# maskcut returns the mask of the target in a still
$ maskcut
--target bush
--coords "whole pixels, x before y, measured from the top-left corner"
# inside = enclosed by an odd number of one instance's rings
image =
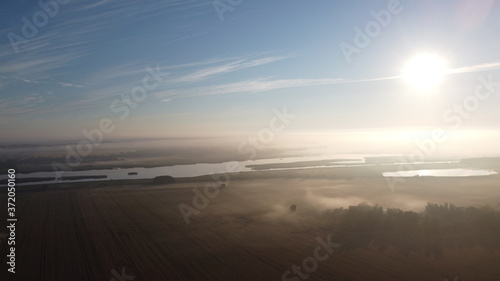
[[[175,183],[175,178],[167,175],[168,176],[159,176],[154,178],[153,183],[158,184],[168,184]]]

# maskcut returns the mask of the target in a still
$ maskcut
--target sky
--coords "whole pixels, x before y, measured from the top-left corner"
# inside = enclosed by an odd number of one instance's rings
[[[0,13],[0,127],[2,143],[75,140],[83,137],[82,131],[99,128],[103,119],[110,121],[114,129],[104,138],[238,136],[255,133],[267,126],[277,110],[284,110],[295,116],[286,129],[288,133],[314,135],[342,133],[381,135],[392,139],[397,132],[424,137],[437,128],[463,135],[481,133],[490,144],[499,140],[500,100],[500,4],[494,0],[429,1],[425,0],[330,1],[188,0],[107,0],[74,0],[42,1],[10,1],[3,3]],[[438,85],[424,92],[411,86],[402,75],[409,60],[417,54],[431,54],[446,62],[446,74],[440,76]],[[424,72],[432,72],[433,65],[425,67]],[[475,96],[479,86],[482,92],[481,98]]]

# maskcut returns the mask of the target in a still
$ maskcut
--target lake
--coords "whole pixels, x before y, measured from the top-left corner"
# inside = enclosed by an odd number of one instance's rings
[[[439,177],[457,177],[480,176],[486,176],[490,175],[499,174],[497,172],[486,170],[482,170],[457,168],[455,169],[431,169],[415,170],[392,172],[387,172],[383,173],[383,177],[413,177],[417,176],[424,177],[430,176]]]

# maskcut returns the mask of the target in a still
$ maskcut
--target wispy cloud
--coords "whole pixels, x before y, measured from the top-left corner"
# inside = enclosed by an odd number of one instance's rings
[[[206,65],[210,65],[220,63],[237,59],[238,58],[232,57],[228,57],[224,58],[213,58],[207,59],[200,61],[188,63],[172,65],[169,65],[165,66],[165,69],[170,69],[185,68],[202,66]]]
[[[87,77],[87,81],[85,95],[79,96],[77,100],[72,101],[67,104],[68,107],[86,108],[96,106],[109,106],[110,99],[115,98],[119,98],[122,94],[126,94],[135,86],[141,85],[143,76],[149,73],[145,72],[146,63],[138,61],[133,61],[120,65],[103,68]],[[179,74],[174,78],[166,80],[162,86],[169,87],[174,84],[183,84],[188,85],[208,79],[218,77],[225,74],[244,69],[258,66],[278,61],[288,57],[281,56],[258,58],[247,56],[241,57],[215,58],[195,62],[173,65],[166,65],[160,66],[160,70],[163,74],[172,72],[177,73],[182,73],[189,72],[186,74]],[[163,99],[165,103],[171,99]]]
[[[262,79],[257,79],[238,82],[181,89],[174,89],[156,93],[155,95],[160,98],[165,97],[174,98],[229,94],[236,93],[250,93],[267,91],[279,89],[326,85],[362,83],[402,79],[402,75],[384,77],[361,79],[330,78],[324,79],[280,79],[274,80]],[[232,71],[243,65],[247,67],[255,66],[276,61],[279,59],[271,58],[265,58],[243,63],[240,61],[200,71],[187,75],[176,81],[194,81],[208,77],[214,74],[220,74],[225,72]],[[467,73],[487,71],[500,70],[500,63],[494,62],[457,68],[448,70],[449,74]]]
[[[6,75],[10,76],[14,76],[27,77],[27,79],[35,79],[39,77],[43,77],[52,76],[48,74],[55,70],[67,65],[67,61],[72,59],[71,55],[67,54],[47,55],[27,55],[10,60],[4,64],[0,65],[0,72]]]
[[[65,66],[73,66],[77,60],[97,52],[100,44],[107,43],[103,38],[111,29],[124,29],[123,23],[143,20],[154,17],[174,18],[179,10],[194,10],[206,4],[193,0],[172,0],[170,1],[122,1],[74,2],[60,6],[57,14],[44,26],[38,29],[36,35],[32,38],[25,38],[27,42],[18,45],[20,52],[15,54],[8,39],[0,47],[0,72],[22,76],[31,79],[50,76],[55,77],[62,73],[61,68]],[[12,32],[23,38],[21,16],[18,21],[12,21],[13,26],[0,31],[0,37],[7,38],[7,33]],[[144,36],[144,34],[132,34],[122,33],[121,40],[131,40],[135,37]],[[31,13],[27,11],[26,17]]]
[[[83,88],[83,86],[81,85],[74,84],[62,82],[55,82],[58,84],[64,87],[72,87]]]
[[[108,107],[113,99],[121,99],[121,95],[129,93],[132,88],[136,86],[141,85],[143,76],[148,74],[145,70],[146,64],[137,61],[115,66],[104,68],[86,78],[89,82],[85,85],[86,90],[84,95],[80,95],[77,99],[67,102],[64,106],[66,108],[85,108]],[[256,55],[248,56],[206,59],[201,61],[174,65],[166,65],[160,66],[160,72],[164,74],[172,72],[174,73],[188,73],[186,74],[179,74],[174,78],[166,80],[160,87],[172,87],[173,84],[179,84],[185,86],[192,86],[192,83],[202,82],[211,78],[218,78],[224,74],[231,73],[236,71],[259,66],[279,61],[292,56],[278,56],[256,57]],[[159,100],[163,102],[169,102],[172,98],[164,97]],[[158,97],[161,95],[155,94],[150,95],[154,97]]]
[[[45,102],[46,100],[44,96],[38,93],[32,93],[26,96],[14,99],[0,99],[0,116],[7,117],[16,117],[25,115],[36,112],[39,112],[39,105]]]
[[[116,67],[113,71],[109,71],[109,67],[100,67],[101,76],[90,77],[85,71],[85,58],[97,52],[94,42],[103,42],[99,32],[121,27],[124,21],[116,21],[117,18],[129,17],[138,20],[165,13],[175,13],[175,10],[200,5],[194,1],[175,1],[144,2],[130,1],[106,1],[78,3],[71,3],[67,5],[61,5],[58,14],[49,21],[47,25],[39,29],[37,35],[20,45],[20,54],[14,53],[8,41],[0,45],[0,73],[2,73],[0,84],[2,107],[11,114],[21,115],[35,113],[35,108],[26,109],[28,100],[24,101],[20,97],[30,92],[24,87],[17,88],[20,82],[36,85],[41,84],[65,88],[88,88],[84,91],[78,92],[71,91],[71,98],[65,98],[57,101],[59,110],[65,110],[106,104],[102,102],[114,95],[118,95],[131,89],[129,83],[123,83],[123,80],[134,82],[143,78],[145,63],[138,61],[124,69],[123,64]],[[21,35],[21,24],[3,30],[0,34],[4,39],[9,31]],[[49,104],[38,103],[38,109],[41,113]],[[54,89],[58,93],[67,97],[68,91]],[[89,70],[90,74],[97,72]],[[65,81],[72,76],[71,81]]]
[[[70,87],[83,88],[83,86],[81,85],[64,82],[54,81],[55,82],[40,81],[34,80],[22,79],[23,81],[27,83],[40,84],[54,84],[59,85],[63,87]]]
[[[140,85],[141,81],[145,74],[145,67],[153,63],[137,57],[113,66],[104,62],[97,67],[89,67],[87,58],[99,53],[101,45],[108,44],[105,37],[114,29],[125,30],[124,23],[149,20],[153,17],[174,20],[178,17],[193,17],[193,21],[186,21],[192,25],[185,28],[199,28],[194,22],[200,13],[214,13],[211,2],[200,2],[196,0],[144,1],[106,1],[74,2],[61,6],[56,16],[50,19],[46,26],[39,28],[37,35],[19,46],[20,53],[15,55],[8,41],[0,45],[0,71],[4,79],[0,82],[0,100],[13,106],[12,113],[16,108],[16,114],[24,114],[35,113],[31,110],[24,110],[25,104],[9,93],[15,88],[17,97],[29,94],[29,87],[18,87],[20,82],[29,83],[35,87],[39,84],[47,85],[44,90],[54,90],[56,95],[64,95],[65,99],[58,99],[56,109],[67,110],[97,107],[109,107],[110,100],[128,92],[134,86]],[[163,63],[162,72],[175,71],[178,75],[166,84],[199,82],[235,71],[267,64],[284,58],[285,57],[263,57],[251,56],[212,58],[190,63],[168,65]],[[13,21],[13,26],[0,30],[0,35],[5,38],[8,31],[21,35],[21,15],[18,21]],[[152,36],[147,33],[132,33],[122,32],[119,39],[139,42],[138,38],[142,36]],[[177,24],[172,35],[168,35],[170,41],[191,36],[190,32],[180,33]],[[38,103],[40,113],[49,105],[44,103]],[[162,58],[156,58],[155,63],[162,63]],[[165,29],[171,28],[166,24]]]
[[[187,83],[198,82],[205,79],[213,77],[217,75],[228,73],[248,68],[255,67],[267,64],[288,58],[284,56],[277,56],[275,57],[269,57],[257,59],[247,60],[249,59],[240,59],[227,63],[198,70],[183,76],[168,80],[168,83]]]
[[[154,94],[158,97],[168,97],[172,98],[183,97],[190,97],[227,94],[236,93],[251,93],[267,91],[279,89],[290,88],[314,86],[353,83],[359,83],[372,82],[397,79],[402,78],[399,76],[395,76],[389,77],[367,79],[361,79],[353,80],[341,78],[323,79],[284,79],[272,80],[258,79],[232,83],[198,87],[189,89],[174,89]]]
[[[487,63],[470,66],[468,66],[452,69],[448,72],[451,73],[465,73],[478,72],[487,71],[500,70],[500,62],[494,62],[490,63]]]
[[[9,82],[5,82],[1,85],[6,85],[10,82],[17,81],[21,81],[25,83],[34,84],[35,84],[58,85],[66,88],[67,87],[83,88],[84,86],[72,83],[57,81],[47,81],[33,80],[16,77],[11,77],[11,78],[4,76],[0,76],[0,78],[5,80]]]

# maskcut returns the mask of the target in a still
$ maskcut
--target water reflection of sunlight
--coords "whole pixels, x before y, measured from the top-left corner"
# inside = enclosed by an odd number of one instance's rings
[[[431,171],[427,170],[419,170],[418,172],[418,176],[430,176],[432,174]]]
[[[405,177],[424,176],[447,177],[456,177],[479,176],[486,176],[499,174],[495,171],[489,170],[476,169],[472,169],[456,168],[454,169],[439,169],[417,170],[402,171],[392,172],[385,172],[381,174],[385,177]]]

